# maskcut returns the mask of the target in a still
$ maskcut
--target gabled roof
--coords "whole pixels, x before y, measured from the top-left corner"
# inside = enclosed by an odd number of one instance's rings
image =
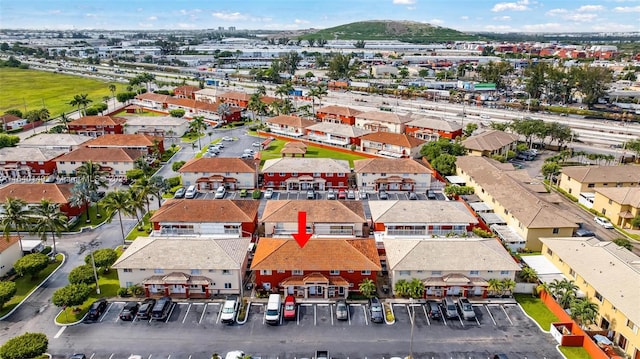
[[[362,113],[362,111],[348,107],[335,105],[329,105],[320,108],[316,110],[316,113],[325,113],[331,115],[346,117],[354,117]]]
[[[244,261],[251,238],[247,237],[222,239],[201,237],[182,237],[178,238],[166,237],[138,237],[123,253],[112,267],[116,269],[162,269],[166,271],[173,270],[198,269],[203,270],[209,269],[230,270],[240,270]]]
[[[225,92],[227,93],[218,94],[217,97],[227,99],[241,101],[249,101],[251,96],[252,95],[242,92]]]
[[[354,172],[359,173],[385,173],[389,174],[408,173],[425,173],[432,174],[431,170],[416,160],[406,158],[402,159],[372,158],[368,159],[356,160],[354,162]]]
[[[569,220],[562,210],[539,198],[530,191],[529,184],[538,180],[531,179],[527,182],[522,182],[523,174],[513,176],[513,172],[521,172],[527,170],[516,170],[509,164],[504,164],[486,157],[474,156],[459,156],[456,160],[456,165],[459,171],[462,171],[473,179],[476,184],[487,192],[506,209],[519,221],[527,228],[577,228],[576,220]]]
[[[429,273],[433,271],[449,271],[468,272],[473,270],[482,271],[490,270],[497,271],[507,270],[513,272],[521,269],[497,239],[493,238],[449,238],[445,239],[383,239],[389,268],[393,271],[406,270],[414,271],[421,270]]]
[[[162,142],[164,137],[141,134],[105,134],[85,143],[85,147],[118,147],[135,146],[139,147],[144,146],[149,147],[153,146],[157,142]]]
[[[282,125],[286,125],[291,127],[306,128],[315,124],[317,122],[310,120],[301,118],[296,116],[284,115],[280,115],[278,116],[266,119],[265,122],[270,123]]]
[[[348,161],[329,158],[314,158],[286,157],[284,158],[270,159],[265,161],[262,170],[263,173],[291,173],[295,172],[300,173],[349,173],[350,169]]]
[[[477,224],[478,220],[467,208],[462,202],[456,201],[415,201],[397,200],[393,201],[381,200],[369,201],[369,205],[372,221],[378,223],[392,224],[399,223],[414,223],[418,224],[433,223],[456,224],[464,225]]]
[[[625,182],[635,182],[640,183],[640,166],[634,165],[626,165],[622,166],[571,166],[562,168],[562,173],[580,182],[588,182],[593,183],[606,182],[610,183]]]
[[[472,136],[462,141],[463,146],[470,150],[481,151],[493,151],[498,150],[518,140],[518,135],[497,130],[489,130],[477,135]]]
[[[68,203],[71,196],[72,184],[41,183],[12,183],[0,188],[0,202],[4,203],[8,197],[21,199],[30,204],[37,204],[43,199],[49,200],[53,203],[62,204]]]
[[[625,316],[634,323],[640,323],[640,301],[638,301],[638,283],[640,283],[640,257],[632,252],[609,241],[601,241],[596,238],[589,238],[571,237],[569,238],[540,238],[540,241],[544,244],[568,266],[572,269]]]
[[[0,160],[8,162],[15,162],[19,161],[36,162],[42,161],[43,162],[49,161],[63,154],[67,153],[67,149],[53,149],[34,147],[21,147],[8,147],[0,148]]]
[[[294,270],[315,271],[346,270],[363,271],[361,270],[380,271],[381,267],[376,245],[374,239],[345,239],[335,238],[327,239],[311,238],[302,249],[294,239],[272,238],[260,238],[258,243],[251,267],[252,270]]]
[[[97,148],[81,147],[55,159],[56,162],[65,161],[73,161],[84,162],[88,161],[99,162],[132,162],[145,153],[144,151],[131,149],[114,147],[110,148]]]
[[[254,173],[258,170],[253,160],[227,157],[201,158],[203,157],[190,160],[181,167],[178,172],[183,173],[203,172],[204,173],[220,173],[224,172],[237,173]]]
[[[174,89],[174,93],[179,92],[187,93],[187,94],[199,91],[200,89],[200,88],[196,86],[186,85],[182,85],[184,86],[179,86],[175,88]]]
[[[22,120],[21,118],[12,114],[5,114],[0,116],[0,122],[7,124],[15,121],[19,121]]]
[[[640,187],[609,187],[611,188],[603,187],[599,187],[594,190],[607,198],[622,205],[628,205],[635,208],[640,208]]]
[[[308,222],[319,223],[365,223],[366,219],[363,207],[361,201],[320,200],[316,201],[302,200],[269,200],[265,207],[260,222],[298,222],[298,212],[306,212]]]
[[[85,135],[71,134],[51,134],[41,133],[37,135],[21,141],[19,143],[19,147],[27,146],[31,147],[62,146],[77,146],[82,144],[95,138],[90,136]]]
[[[361,139],[364,140],[381,143],[395,145],[407,148],[412,148],[420,146],[426,143],[426,141],[417,138],[406,134],[401,134],[389,132],[381,132],[383,131],[367,134],[362,136]]]
[[[150,221],[159,223],[166,222],[202,223],[245,223],[254,222],[258,212],[259,201],[251,200],[233,200],[219,199],[213,200],[173,199],[169,199],[151,216]]]
[[[409,126],[427,129],[431,129],[443,131],[447,132],[451,132],[458,131],[462,129],[462,125],[460,123],[422,115],[412,115],[413,120],[405,124]]]
[[[324,133],[328,133],[349,138],[356,138],[372,132],[372,131],[363,128],[352,126],[347,124],[327,122],[320,122],[308,127],[307,126],[307,130],[315,131]]]
[[[381,111],[370,111],[366,112],[362,112],[356,116],[358,118],[380,122],[395,123],[406,123],[412,120],[408,115],[400,114],[391,112]]]
[[[20,237],[16,235],[13,235],[6,237],[4,235],[0,235],[0,253],[2,253],[6,250],[11,247],[19,241]]]
[[[140,94],[135,97],[136,99],[143,100],[147,100],[160,103],[167,103],[169,99],[173,98],[172,97],[168,95],[160,94],[149,92],[141,94]]]
[[[109,126],[122,125],[126,123],[126,119],[121,117],[101,116],[84,116],[69,123],[69,125],[78,126],[86,125],[87,126]]]

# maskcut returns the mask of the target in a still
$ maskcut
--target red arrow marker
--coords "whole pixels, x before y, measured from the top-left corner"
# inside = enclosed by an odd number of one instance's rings
[[[294,239],[296,240],[302,249],[308,241],[312,235],[311,233],[306,233],[306,212],[300,211],[298,214],[298,233],[293,234]]]

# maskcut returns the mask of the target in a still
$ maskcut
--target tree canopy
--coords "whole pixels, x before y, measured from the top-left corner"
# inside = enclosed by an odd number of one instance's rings
[[[28,332],[24,334],[10,339],[0,347],[0,357],[4,359],[15,359],[34,358],[38,357],[46,352],[48,348],[48,339],[44,333],[30,333]]]
[[[21,276],[29,275],[33,278],[37,277],[38,274],[48,266],[49,262],[49,258],[47,255],[40,253],[33,253],[24,256],[16,261],[14,264],[14,268],[17,273]]]

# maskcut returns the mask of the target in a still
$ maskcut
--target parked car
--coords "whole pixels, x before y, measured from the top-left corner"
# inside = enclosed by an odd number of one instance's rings
[[[448,319],[452,318],[456,318],[458,315],[456,305],[453,298],[449,296],[446,297],[442,299],[442,304],[444,309],[444,313],[445,315]]]
[[[245,354],[244,352],[239,350],[234,350],[236,351],[232,351],[228,352],[225,356],[225,359],[240,359],[245,358]]]
[[[0,184],[1,184],[5,183],[9,181],[8,177],[4,176],[0,176]]]
[[[184,187],[182,187],[177,190],[176,190],[174,194],[174,198],[178,199],[180,198],[184,198],[186,190]]]
[[[49,176],[44,180],[44,183],[55,183],[56,181],[56,176],[57,175],[53,174]]]
[[[223,186],[221,186],[217,188],[214,196],[215,199],[222,199],[225,197],[226,193],[226,188]]]
[[[184,198],[187,199],[192,199],[196,197],[197,195],[197,190],[195,185],[190,185],[185,192]]]
[[[285,299],[283,316],[285,320],[291,320],[296,318],[296,301],[294,296],[292,295],[288,295]]]
[[[99,299],[95,301],[94,301],[89,308],[88,314],[87,315],[87,319],[92,320],[96,320],[103,314],[107,307],[107,301],[104,299]]]
[[[409,192],[408,197],[409,200],[417,200],[418,198],[416,193],[414,192]]]
[[[380,323],[384,322],[384,313],[383,308],[381,303],[377,297],[374,297],[369,299],[369,309],[370,313],[371,321],[375,323]]]
[[[147,320],[150,318],[152,309],[155,306],[156,300],[151,298],[146,298],[142,303],[138,309],[137,317],[135,317],[139,320]]]
[[[355,191],[351,189],[347,191],[347,199],[354,200],[356,198]]]
[[[255,153],[256,152],[252,149],[245,149],[243,153],[246,154],[254,155]]]
[[[254,157],[254,155],[252,154],[244,153],[239,157],[242,159],[253,159]]]
[[[429,318],[435,320],[441,320],[442,318],[442,313],[440,309],[440,307],[438,303],[434,301],[428,301],[427,304]]]
[[[69,356],[69,359],[87,359],[85,354],[81,353],[76,353]]]
[[[224,136],[222,139],[222,141],[233,141],[233,138],[228,136]]]
[[[336,193],[333,188],[332,190],[331,187],[327,192],[327,199],[330,200],[335,200],[336,198]]]
[[[166,319],[173,305],[171,297],[163,297],[158,299],[153,307],[151,314],[152,319],[157,320],[162,320]]]
[[[252,145],[254,147],[259,147],[257,148],[261,147],[261,143],[259,142],[253,142]]]
[[[426,191],[426,195],[429,200],[436,200],[437,198],[437,197],[434,191],[429,189],[429,190]]]
[[[384,190],[380,190],[378,194],[378,198],[381,200],[388,200],[388,195],[386,191]]]
[[[596,216],[594,219],[595,222],[600,225],[606,229],[613,229],[614,227],[608,219],[603,217]]]
[[[362,190],[360,192],[359,190],[359,195],[360,199],[364,199],[363,200],[368,198],[368,195],[366,191]]]
[[[222,311],[220,319],[222,323],[233,323],[235,320],[236,314],[239,307],[240,303],[237,296],[228,296],[223,304]]]
[[[245,189],[241,189],[239,193],[239,195],[242,199],[243,198],[247,197],[248,193],[249,192]]]
[[[340,199],[346,199],[346,193],[344,189],[339,189],[338,191],[337,198]]]
[[[595,237],[595,233],[592,231],[585,228],[580,228],[575,231],[575,236],[578,237]]]
[[[306,198],[309,199],[315,199],[315,194],[314,190],[308,190],[307,193]]]
[[[348,318],[348,309],[349,311],[348,305],[345,300],[340,300],[336,302],[336,319],[339,320],[347,320]]]
[[[121,311],[119,315],[119,318],[124,321],[132,321],[135,317],[138,311],[139,307],[140,306],[138,302],[127,302]]]
[[[266,189],[264,195],[266,200],[267,199],[272,199],[273,195],[274,192],[272,188],[267,188],[269,189]]]
[[[476,315],[472,305],[466,297],[460,297],[462,298],[458,298],[458,307],[460,312],[463,319],[468,320],[474,320],[476,317]]]

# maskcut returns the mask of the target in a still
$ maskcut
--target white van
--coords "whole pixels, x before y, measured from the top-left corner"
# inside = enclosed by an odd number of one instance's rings
[[[281,298],[279,294],[271,294],[269,297],[266,311],[265,316],[265,320],[268,324],[275,325],[279,324],[280,318],[281,302]]]
[[[190,185],[185,192],[184,198],[189,199],[194,199],[197,194],[196,186],[194,185]]]

